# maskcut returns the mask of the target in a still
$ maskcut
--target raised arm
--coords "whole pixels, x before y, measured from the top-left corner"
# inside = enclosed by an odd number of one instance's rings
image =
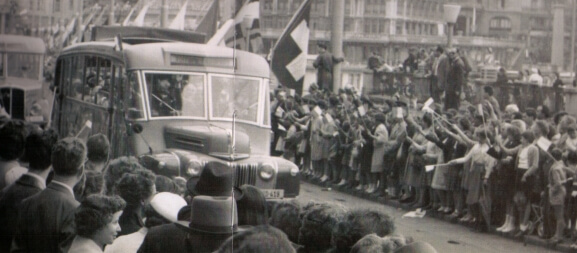
[[[471,160],[473,152],[476,152],[480,150],[478,145],[476,145],[475,147],[474,145],[464,157],[455,159],[448,162],[448,164],[453,165],[459,164],[463,164]]]

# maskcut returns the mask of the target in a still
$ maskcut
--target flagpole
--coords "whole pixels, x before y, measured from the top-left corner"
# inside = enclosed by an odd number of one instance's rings
[[[343,48],[343,36],[344,18],[344,14],[345,0],[332,0],[333,8],[332,24],[331,39],[331,46],[333,55],[337,58],[343,57],[342,46]],[[333,93],[337,94],[342,82],[342,75],[341,64],[333,64]]]
[[[111,9],[110,9],[108,25],[110,25],[111,26],[115,24],[115,0],[111,0]]]
[[[160,27],[165,28],[167,28],[169,24],[168,25],[168,20],[169,10],[167,0],[162,0],[161,8]]]

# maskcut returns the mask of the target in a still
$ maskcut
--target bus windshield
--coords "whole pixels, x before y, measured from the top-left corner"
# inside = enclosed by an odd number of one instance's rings
[[[251,123],[259,124],[259,103],[265,103],[260,98],[262,79],[229,75],[197,73],[177,73],[155,72],[146,72],[145,77],[151,117],[178,117],[209,118],[220,120],[231,120],[235,110],[237,119]]]
[[[40,68],[43,63],[43,56],[38,54],[16,53],[3,53],[7,55],[7,68],[7,76],[12,77],[40,80]],[[3,67],[0,65],[0,73],[4,74]]]

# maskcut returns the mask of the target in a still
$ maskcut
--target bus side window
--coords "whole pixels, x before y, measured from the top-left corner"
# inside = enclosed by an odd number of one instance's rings
[[[112,65],[110,60],[94,56],[85,58],[87,63],[85,82],[82,88],[81,87],[83,101],[105,107],[109,106],[110,89],[112,70]]]
[[[95,92],[94,97],[95,95],[95,103],[100,106],[108,107],[110,103],[110,96],[112,88],[111,86],[112,82],[113,74],[113,66],[110,60],[101,58],[99,61],[99,83],[98,88]]]
[[[138,119],[144,117],[143,111],[142,100],[142,95],[137,76],[137,72],[130,72],[128,78],[128,84],[124,86],[127,88],[124,92],[124,100],[123,98],[124,103],[126,118],[131,119]]]
[[[84,56],[77,56],[70,58],[71,64],[73,67],[70,72],[70,85],[65,88],[66,92],[65,93],[68,97],[80,100],[82,100],[83,89],[83,85],[84,65]]]

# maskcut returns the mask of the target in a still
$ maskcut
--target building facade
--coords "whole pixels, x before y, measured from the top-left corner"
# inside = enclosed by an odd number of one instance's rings
[[[567,69],[570,64],[570,43],[573,12],[572,1],[526,0],[345,0],[345,13],[343,50],[348,62],[354,65],[363,65],[372,52],[376,52],[385,58],[389,64],[398,64],[406,58],[408,48],[412,47],[430,49],[437,45],[445,45],[447,40],[446,35],[446,24],[443,18],[443,5],[448,3],[462,5],[454,30],[454,45],[464,50],[475,64],[483,64],[487,54],[492,54],[497,64],[513,68],[520,68],[522,64],[540,64],[553,63],[561,69]],[[261,28],[266,51],[271,48],[302,0],[261,0]],[[316,41],[329,41],[332,5],[330,0],[315,0],[312,5],[310,26],[311,32],[309,54],[316,54]],[[554,32],[557,37],[555,47],[552,39]],[[555,48],[562,49],[552,57]],[[555,20],[564,25],[553,25]],[[551,59],[560,57],[564,59]]]

